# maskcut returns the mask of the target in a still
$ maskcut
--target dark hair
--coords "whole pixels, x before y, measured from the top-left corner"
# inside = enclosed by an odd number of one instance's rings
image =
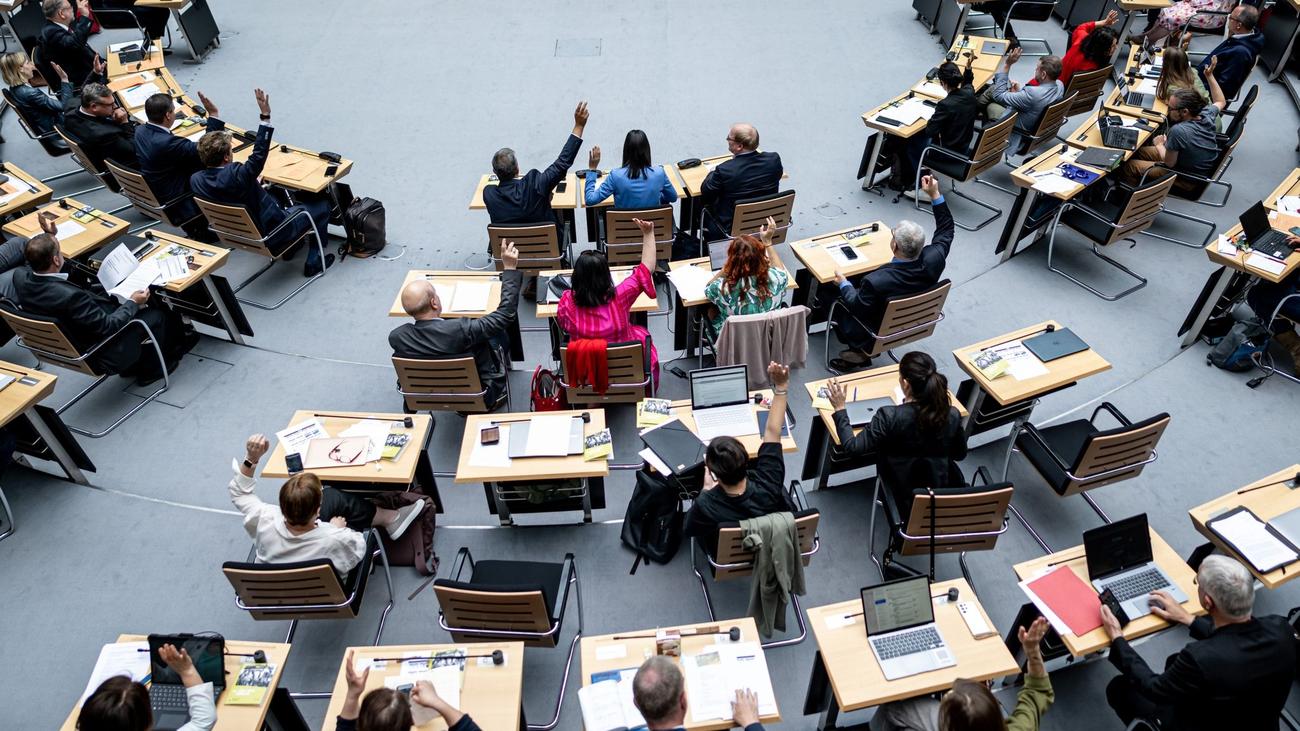
[[[223,129],[218,131],[206,132],[197,144],[197,153],[203,165],[208,168],[222,167],[226,159],[232,152],[231,134]]]
[[[575,263],[571,279],[573,298],[579,307],[599,307],[612,301],[615,295],[615,288],[605,255],[592,249],[581,253]]]
[[[1048,55],[1040,58],[1039,65],[1049,80],[1054,81],[1058,80],[1062,71],[1062,62],[1060,57],[1052,55]]]
[[[1260,13],[1257,7],[1243,4],[1238,7],[1239,13],[1237,20],[1248,30],[1254,30],[1258,24]]]
[[[938,727],[940,731],[1005,731],[1006,727],[1001,706],[984,684],[959,678],[954,684],[952,690],[945,694],[941,701],[938,714]]]
[[[939,66],[937,77],[938,81],[946,88],[950,90],[954,90],[961,87],[964,75],[960,68],[954,62],[946,61]]]
[[[1196,90],[1183,88],[1173,91],[1169,97],[1177,103],[1169,105],[1171,111],[1177,109],[1181,109],[1189,111],[1194,116],[1199,116],[1206,105],[1206,100]]]
[[[1108,66],[1111,62],[1111,50],[1119,35],[1115,29],[1109,26],[1097,26],[1081,41],[1080,50],[1084,57],[1088,59],[1099,67]]]
[[[78,715],[76,727],[79,731],[145,731],[152,726],[152,718],[149,694],[145,687],[125,676],[119,675],[107,679],[86,699]]]
[[[767,300],[771,295],[769,284],[769,259],[763,243],[754,235],[743,235],[734,239],[729,247],[726,261],[723,267],[722,283],[724,291],[732,292],[742,285],[744,278],[754,277],[754,286],[760,300]]]
[[[279,506],[282,514],[288,524],[299,527],[308,525],[316,516],[322,502],[322,483],[316,475],[310,472],[303,472],[290,477],[282,486],[279,493]]]
[[[393,689],[379,688],[366,695],[362,702],[356,722],[357,731],[407,731],[414,725],[409,700],[401,693]]]
[[[628,178],[635,179],[642,177],[651,166],[651,150],[648,138],[642,130],[634,129],[628,132],[625,138],[623,150],[622,164],[627,170]]]
[[[705,464],[721,484],[730,486],[738,483],[747,476],[748,454],[744,446],[738,439],[728,436],[720,436],[712,439],[707,448],[705,458]]]
[[[81,95],[81,106],[85,107],[104,99],[112,100],[112,93],[107,86],[101,83],[88,83],[82,88]]]
[[[158,124],[162,124],[167,114],[173,110],[173,103],[171,97],[164,93],[156,93],[147,98],[145,104],[145,114],[147,119],[151,122]]]
[[[492,160],[492,167],[493,171],[497,176],[500,183],[514,179],[518,174],[519,170],[516,156],[513,150],[509,148],[502,148],[495,153]]]
[[[42,233],[31,238],[24,246],[24,256],[27,263],[34,271],[43,272],[47,270],[52,266],[55,255],[59,253],[59,247],[57,241],[50,235]]]
[[[918,351],[911,351],[904,355],[899,364],[900,377],[907,382],[913,399],[919,410],[918,420],[923,432],[937,434],[947,425],[951,408],[948,395],[947,378],[937,371],[935,362],[928,354]]]

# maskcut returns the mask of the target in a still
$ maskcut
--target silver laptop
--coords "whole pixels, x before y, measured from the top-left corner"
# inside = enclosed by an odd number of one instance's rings
[[[1083,537],[1087,566],[1093,587],[1099,592],[1110,589],[1131,621],[1151,613],[1149,594],[1157,590],[1167,591],[1180,604],[1187,601],[1187,597],[1154,562],[1146,513],[1135,516],[1084,532]]]
[[[716,272],[722,270],[727,260],[730,246],[732,242],[731,238],[713,242],[708,244],[710,267],[712,271]]]
[[[694,370],[690,372],[691,402],[698,437],[706,444],[719,435],[736,437],[759,434],[756,415],[749,397],[746,365],[737,365]]]
[[[925,575],[891,581],[863,588],[861,592],[864,621],[870,646],[886,679],[893,680],[939,669],[954,666],[956,662],[946,645],[935,622],[929,580]]]

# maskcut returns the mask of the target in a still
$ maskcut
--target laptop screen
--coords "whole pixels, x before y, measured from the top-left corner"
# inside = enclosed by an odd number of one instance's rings
[[[746,365],[739,365],[695,370],[690,372],[692,409],[695,410],[740,404],[748,401],[747,369]]]
[[[712,271],[719,271],[725,266],[732,240],[726,239],[709,243],[709,249],[710,267]]]
[[[159,654],[160,648],[167,643],[187,652],[202,680],[206,682],[212,682],[218,691],[225,687],[224,640],[220,637],[199,637],[191,635],[152,635],[148,637],[151,664],[152,682],[156,684],[180,685],[182,682],[178,674],[163,663]]]
[[[1266,233],[1271,227],[1266,210],[1261,200],[1253,205],[1239,216],[1239,220],[1248,240],[1254,240]]]
[[[1089,576],[1094,580],[1106,577],[1123,570],[1151,562],[1153,557],[1146,513],[1118,521],[1084,532],[1083,539]]]
[[[867,633],[870,636],[930,623],[934,621],[933,608],[929,581],[925,575],[897,580],[861,589],[864,620]]]

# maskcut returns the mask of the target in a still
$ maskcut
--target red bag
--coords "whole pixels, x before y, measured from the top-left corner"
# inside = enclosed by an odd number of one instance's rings
[[[561,387],[558,377],[550,370],[539,365],[536,369],[531,383],[530,396],[530,404],[532,412],[560,411],[566,409],[568,405],[564,389]]]

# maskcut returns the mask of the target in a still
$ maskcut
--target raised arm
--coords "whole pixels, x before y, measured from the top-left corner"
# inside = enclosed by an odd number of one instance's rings
[[[1217,64],[1217,57],[1211,56],[1206,66],[1204,75],[1207,86],[1210,93],[1211,104],[1217,107],[1221,113],[1226,108],[1228,103],[1215,75],[1215,71]]]
[[[770,407],[766,426],[763,436],[763,443],[780,443],[782,427],[784,423],[786,409],[789,380],[789,366],[770,361],[767,371],[773,388],[773,397]]]
[[[504,331],[517,317],[518,298],[522,276],[517,270],[519,255],[513,241],[507,241],[502,248],[501,258],[503,263],[502,286],[499,307],[482,318],[468,319],[466,324],[471,342],[477,343],[485,341],[491,336]]]
[[[639,219],[633,219],[639,228],[643,236],[641,258],[641,264],[653,273],[656,264],[657,258],[657,247],[655,233],[655,223],[652,221],[646,221]]]

